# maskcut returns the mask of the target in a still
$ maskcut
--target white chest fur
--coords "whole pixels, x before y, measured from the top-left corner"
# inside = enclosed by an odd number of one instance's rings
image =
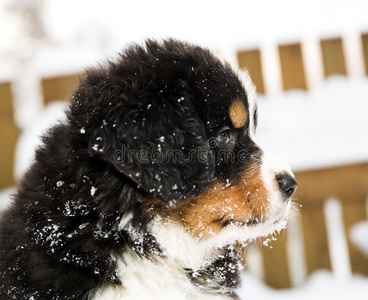
[[[118,259],[118,274],[125,286],[108,286],[98,291],[92,299],[95,300],[123,300],[127,299],[134,300],[147,300],[151,299],[170,300],[190,300],[231,299],[223,295],[212,295],[200,290],[192,284],[184,269],[182,269],[173,261],[166,258],[159,258],[151,259],[138,257],[134,254],[130,253],[125,253],[122,259]]]

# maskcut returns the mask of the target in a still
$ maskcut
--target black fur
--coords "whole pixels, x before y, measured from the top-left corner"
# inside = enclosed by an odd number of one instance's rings
[[[239,263],[241,259],[238,252],[235,248],[231,246],[227,248],[224,248],[221,255],[219,255],[218,259],[213,262],[206,269],[194,271],[189,269],[186,270],[188,273],[192,282],[200,288],[206,287],[210,286],[212,290],[216,291],[219,293],[235,297],[234,290],[238,285],[240,281],[238,271],[241,267]]]
[[[153,251],[160,256],[160,250],[153,237],[147,233],[142,243],[138,245],[125,230],[119,231],[118,225],[123,214],[129,211],[133,214],[133,224],[137,231],[146,233],[149,217],[143,210],[143,205],[148,197],[157,196],[165,202],[176,202],[194,198],[206,189],[212,181],[235,176],[238,164],[224,164],[216,155],[222,147],[210,143],[224,126],[231,128],[233,135],[241,136],[239,143],[232,147],[234,151],[247,143],[243,129],[233,129],[228,113],[229,105],[234,98],[242,99],[247,108],[247,97],[238,78],[228,65],[219,61],[206,49],[173,40],[163,42],[147,41],[144,46],[133,45],[122,53],[118,59],[87,71],[73,95],[67,114],[67,122],[50,129],[43,139],[43,145],[37,150],[35,162],[20,183],[12,205],[2,217],[0,231],[0,299],[86,299],[90,291],[108,283],[122,284],[115,273],[115,263],[111,258],[128,248],[132,249],[142,256],[150,256]],[[232,275],[229,279],[223,278],[222,286],[236,286],[236,276]],[[211,269],[203,270],[203,275],[213,278],[217,274]],[[180,159],[170,159],[171,150],[179,150]],[[258,150],[248,146],[250,153]],[[224,265],[229,260],[215,262]],[[146,158],[139,157],[138,153],[146,154]]]

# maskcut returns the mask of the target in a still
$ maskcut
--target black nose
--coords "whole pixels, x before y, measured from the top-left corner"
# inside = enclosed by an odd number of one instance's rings
[[[276,178],[278,181],[280,189],[282,192],[285,198],[288,199],[293,195],[297,188],[297,182],[294,177],[291,176],[287,174],[283,174],[281,175],[277,175]]]

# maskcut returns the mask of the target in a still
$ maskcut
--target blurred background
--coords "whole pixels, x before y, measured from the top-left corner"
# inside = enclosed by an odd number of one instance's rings
[[[288,229],[271,239],[265,239],[251,245],[245,255],[244,286],[240,292],[242,297],[256,297],[260,299],[311,299],[366,299],[368,292],[368,86],[368,0],[268,0],[238,1],[194,0],[180,1],[158,0],[145,1],[103,0],[0,0],[0,211],[8,205],[15,186],[32,161],[34,149],[40,142],[39,137],[46,128],[64,118],[63,111],[80,75],[86,67],[95,65],[108,57],[113,57],[129,42],[140,42],[147,38],[173,37],[186,40],[208,47],[234,65],[248,69],[257,87],[260,119],[257,137],[260,143],[276,156],[290,164],[299,182],[294,202],[300,213],[290,221]]]

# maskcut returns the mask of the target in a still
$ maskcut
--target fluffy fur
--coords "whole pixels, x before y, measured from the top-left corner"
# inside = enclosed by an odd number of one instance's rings
[[[235,290],[239,283],[238,273],[241,263],[238,252],[233,246],[236,241],[246,242],[282,229],[290,209],[290,199],[297,185],[289,168],[265,152],[256,142],[254,136],[257,114],[253,85],[247,74],[232,69],[229,64],[221,61],[208,50],[194,45],[173,40],[159,42],[150,40],[143,45],[131,45],[115,60],[86,71],[72,97],[67,113],[67,122],[51,128],[43,138],[43,143],[36,152],[35,162],[20,183],[12,205],[2,218],[0,232],[0,299],[7,299],[228,299],[236,298]]]

